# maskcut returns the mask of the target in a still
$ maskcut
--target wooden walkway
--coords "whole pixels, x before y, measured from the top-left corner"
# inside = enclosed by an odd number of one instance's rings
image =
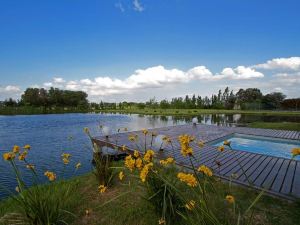
[[[300,161],[259,154],[237,150],[226,150],[220,154],[216,147],[207,144],[201,149],[194,143],[191,144],[194,149],[194,155],[196,159],[194,163],[198,166],[203,164],[213,169],[215,175],[227,180],[231,179],[236,183],[243,185],[250,186],[257,189],[264,189],[270,194],[290,199],[300,198]],[[296,140],[300,140],[300,132],[268,129],[257,129],[242,127],[225,127],[199,124],[195,127],[191,125],[182,125],[149,130],[149,132],[155,132],[160,135],[166,135],[172,139],[173,148],[169,145],[165,146],[163,151],[158,151],[157,158],[165,158],[169,156],[174,157],[177,163],[184,166],[189,167],[190,163],[187,158],[183,157],[180,153],[180,149],[178,141],[178,136],[182,134],[187,134],[195,136],[197,140],[202,140],[206,143],[235,133],[288,139]],[[140,131],[135,132],[121,133],[113,135],[108,138],[102,137],[95,137],[94,140],[99,146],[118,147],[125,145],[131,150],[137,149],[137,144],[131,143],[128,139],[129,134],[135,134],[139,136],[139,144],[144,150],[144,134]],[[146,143],[148,149],[152,139],[151,135],[147,135]],[[216,156],[221,165],[219,167],[216,163]],[[241,166],[242,166],[247,176],[242,173]],[[158,149],[152,146],[153,151]]]

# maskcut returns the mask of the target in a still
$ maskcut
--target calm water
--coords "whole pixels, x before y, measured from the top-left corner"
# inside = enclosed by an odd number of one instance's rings
[[[1,156],[0,163],[0,187],[6,186],[11,190],[15,190],[16,182],[12,178],[13,174],[8,163],[2,160],[2,154],[11,149],[13,145],[21,145],[29,144],[33,147],[28,156],[29,162],[35,164],[42,183],[46,180],[42,172],[49,170],[56,172],[59,177],[69,177],[74,175],[74,165],[78,162],[82,162],[82,167],[79,169],[77,174],[82,174],[91,170],[91,148],[89,139],[83,132],[83,127],[89,127],[93,135],[101,134],[98,128],[100,124],[108,126],[115,130],[120,127],[126,127],[130,130],[139,130],[142,128],[153,128],[180,124],[191,123],[191,117],[150,116],[111,114],[57,114],[55,115],[8,116],[0,116],[0,152]],[[254,121],[283,121],[300,122],[300,117],[280,117],[233,115],[200,115],[198,118],[199,122],[227,126],[235,126],[238,124],[243,124]],[[64,171],[60,156],[63,151],[72,154],[71,162]],[[22,168],[22,174],[25,178],[26,183],[30,185],[31,175],[28,170],[24,168],[24,165],[20,164]],[[6,192],[0,189],[0,198],[7,196]]]
[[[291,158],[291,149],[300,147],[300,142],[298,141],[290,141],[277,138],[271,138],[257,137],[253,135],[247,135],[237,134],[230,137],[224,139],[224,138],[220,139],[219,141],[215,141],[213,145],[218,146],[222,145],[224,140],[226,139],[230,141],[231,141],[231,146],[233,149],[262,154],[273,156],[281,157],[289,159]],[[298,155],[295,160],[299,160],[300,158]]]

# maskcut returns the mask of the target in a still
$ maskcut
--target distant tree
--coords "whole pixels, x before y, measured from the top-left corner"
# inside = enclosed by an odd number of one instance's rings
[[[283,93],[279,92],[272,92],[274,93],[267,94],[262,98],[262,102],[265,109],[279,109],[281,105],[281,104],[286,97]]]
[[[4,106],[9,107],[16,107],[18,105],[17,101],[11,98],[7,99],[3,102],[3,104]]]

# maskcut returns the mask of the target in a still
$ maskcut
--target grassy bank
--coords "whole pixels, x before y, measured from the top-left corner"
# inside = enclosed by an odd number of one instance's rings
[[[123,110],[99,110],[95,112],[114,113],[130,113],[134,114],[155,115],[159,115],[172,116],[176,115],[183,116],[196,116],[200,114],[243,114],[262,115],[283,116],[300,116],[300,111],[282,111],[260,110],[228,110],[208,109],[127,109]]]
[[[291,130],[300,131],[300,123],[286,122],[252,122],[254,123],[250,123],[249,127],[256,128],[276,129],[287,130]]]
[[[72,113],[85,113],[89,112],[89,110],[72,107],[57,107],[53,108],[43,107],[35,107],[25,106],[23,107],[0,107],[0,115],[29,115],[48,114],[53,114]]]
[[[110,225],[108,224],[121,225],[125,224],[132,225],[149,225],[158,224],[158,220],[159,216],[151,204],[143,198],[145,189],[141,187],[136,179],[130,179],[126,183],[116,180],[114,185],[101,195],[97,190],[97,182],[93,174],[88,174],[67,181],[54,184],[62,187],[54,190],[53,195],[59,195],[59,190],[70,184],[74,187],[70,200],[68,210],[75,215],[65,219],[68,224],[81,225]],[[300,203],[293,203],[267,196],[264,196],[255,207],[256,217],[253,224],[278,225],[284,224],[289,225],[297,224],[299,222],[300,210]],[[254,199],[257,194],[255,191],[238,186],[233,186],[236,196],[235,196],[241,207],[245,207]],[[9,212],[18,212],[18,205],[10,199],[0,202],[0,217]],[[215,183],[218,185],[224,185],[224,189],[228,188],[226,184]],[[221,207],[219,213],[224,213]],[[51,184],[44,188],[51,188]],[[86,212],[88,209],[88,215]],[[128,193],[124,195],[121,194]],[[115,200],[110,200],[115,198]]]

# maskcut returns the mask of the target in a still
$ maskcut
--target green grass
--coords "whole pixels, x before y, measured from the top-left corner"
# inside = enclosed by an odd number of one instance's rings
[[[252,122],[254,123],[250,123],[249,127],[255,128],[259,128],[274,129],[289,130],[300,131],[300,123],[288,122]]]
[[[122,183],[116,180],[114,185],[110,188],[104,194],[100,195],[97,190],[97,181],[92,173],[86,175],[71,179],[66,182],[76,186],[70,200],[69,210],[74,213],[76,217],[69,219],[67,223],[77,225],[107,225],[111,224],[118,225],[152,225],[158,223],[159,216],[151,204],[143,198],[146,189],[140,185],[136,179],[130,179]],[[264,196],[255,207],[256,216],[255,214],[254,224],[277,225],[293,225],[299,223],[300,210],[300,206],[299,202],[293,203],[273,197]],[[237,203],[243,208],[246,208],[255,197],[258,192],[239,186],[233,186],[232,194],[234,192]],[[0,217],[6,212],[16,212],[18,208],[16,204],[10,199],[0,202]],[[226,191],[228,188],[228,184],[219,182],[215,184]],[[87,216],[85,212],[87,209],[91,211]],[[225,212],[220,206],[220,214]],[[54,185],[67,185],[64,183],[58,183]],[[114,198],[115,201],[107,202]],[[45,188],[50,188],[50,186],[45,186]],[[59,189],[54,189],[58,191]],[[58,194],[54,192],[53,194]]]
[[[300,116],[300,111],[282,111],[260,110],[229,110],[207,109],[159,109],[161,108],[155,109],[141,109],[133,108],[135,109],[115,110],[101,110],[96,112],[118,113],[131,113],[135,114],[154,115],[166,115],[192,116],[196,116],[200,114],[244,114],[263,115],[294,116]]]

